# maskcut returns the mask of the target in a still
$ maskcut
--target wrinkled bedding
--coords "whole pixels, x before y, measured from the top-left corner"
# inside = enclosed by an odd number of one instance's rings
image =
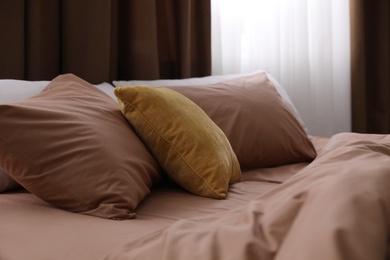
[[[106,255],[105,259],[270,259],[355,259],[383,259],[387,257],[390,217],[390,137],[378,135],[340,134],[334,136],[319,154],[316,160],[287,181],[269,192],[264,193],[242,206],[232,210],[193,219],[185,219],[177,221],[168,227],[147,236],[135,242],[124,243]]]
[[[124,243],[135,242],[182,219],[198,218],[212,215],[221,212],[228,212],[245,204],[260,194],[271,190],[307,165],[304,163],[272,168],[253,170],[244,174],[244,181],[231,185],[227,200],[217,200],[193,195],[183,190],[173,183],[165,182],[153,188],[151,195],[136,208],[137,218],[129,220],[119,221],[111,220],[69,212],[50,205],[29,192],[22,190],[0,194],[0,260],[48,260],[67,259],[93,260],[100,259],[108,253]]]
[[[49,205],[32,194],[22,190],[0,194],[0,260],[37,259],[177,259],[375,259],[387,259],[390,217],[390,136],[344,133],[329,138],[313,138],[318,156],[311,164],[302,163],[254,170],[243,173],[243,181],[230,186],[227,200],[217,200],[191,195],[172,183],[166,183],[156,186],[149,197],[137,207],[137,220],[115,221],[64,211]]]

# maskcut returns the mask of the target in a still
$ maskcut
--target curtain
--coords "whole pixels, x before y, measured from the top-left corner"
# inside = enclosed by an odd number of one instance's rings
[[[211,68],[210,4],[209,0],[78,0],[14,0],[10,1],[0,1],[0,78],[8,78],[34,80],[48,80],[61,73],[73,73],[93,83],[98,83],[115,79],[139,79],[180,78],[210,75]]]
[[[352,64],[352,115],[353,131],[365,133],[373,133],[390,134],[390,32],[390,2],[386,0],[373,1],[357,0],[351,0],[351,30],[352,40],[351,44]]]
[[[244,73],[262,69],[266,69],[279,81],[291,98],[307,127],[312,135],[330,136],[336,133],[351,130],[350,86],[350,41],[349,0],[271,0],[212,0],[212,74]]]

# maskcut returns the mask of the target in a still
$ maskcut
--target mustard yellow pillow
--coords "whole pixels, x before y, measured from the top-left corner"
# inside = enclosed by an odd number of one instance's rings
[[[241,181],[241,172],[239,163],[226,136],[222,131],[207,115],[203,110],[190,100],[176,91],[161,87],[157,88],[141,87],[116,87],[115,92],[123,114],[166,172],[175,182],[188,191],[194,194],[206,197],[221,199],[226,198],[229,184]]]

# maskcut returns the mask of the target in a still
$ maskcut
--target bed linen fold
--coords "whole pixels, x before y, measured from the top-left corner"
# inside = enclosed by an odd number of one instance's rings
[[[170,225],[181,219],[197,218],[229,211],[246,203],[260,194],[270,191],[282,182],[291,177],[293,173],[306,166],[306,164],[299,164],[280,167],[254,170],[244,177],[244,181],[230,186],[227,200],[216,200],[193,195],[183,190],[173,183],[165,182],[155,186],[150,196],[137,207],[137,219],[122,221],[116,221],[69,212],[55,207],[43,201],[36,196],[22,189],[0,194],[0,260],[36,260],[69,259],[97,260],[112,250],[125,242],[136,241]]]
[[[230,259],[298,259],[302,260],[341,259],[387,259],[390,217],[390,136],[344,133],[333,136],[314,161],[285,182],[270,191],[260,195],[244,205],[226,212],[189,219],[180,219],[169,226],[135,241],[125,242],[107,254],[104,259]]]

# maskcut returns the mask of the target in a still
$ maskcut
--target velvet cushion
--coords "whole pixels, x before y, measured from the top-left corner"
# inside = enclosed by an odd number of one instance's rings
[[[258,74],[237,78],[214,84],[190,86],[165,86],[186,96],[203,109],[207,114],[222,130],[229,140],[237,156],[241,166],[244,170],[265,167],[276,166],[289,163],[310,162],[316,157],[316,152],[309,138],[303,128],[276,90],[274,86],[265,73]]]
[[[118,105],[115,101],[100,90],[75,76],[69,74],[57,77],[39,94],[29,99],[9,104],[0,104],[0,117],[2,121],[0,132],[0,166],[14,179],[28,190],[49,203],[67,210],[110,219],[127,219],[135,217],[135,207],[149,194],[152,184],[160,180],[160,167],[134,132],[122,114]]]
[[[183,188],[194,194],[207,197],[221,199],[226,198],[229,184],[240,181],[241,177],[240,167],[236,157],[225,135],[204,112],[201,108],[185,97],[177,92],[164,88],[134,87],[116,87],[115,92],[123,113],[138,134],[170,177]]]

